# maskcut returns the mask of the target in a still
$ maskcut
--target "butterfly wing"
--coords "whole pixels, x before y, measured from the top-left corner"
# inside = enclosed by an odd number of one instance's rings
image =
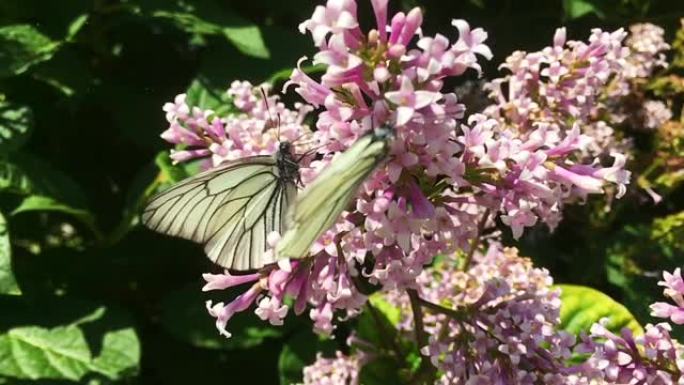
[[[151,199],[142,215],[143,224],[155,231],[205,244],[205,252],[212,261],[225,268],[238,271],[259,269],[265,265],[274,262],[273,258],[265,259],[264,252],[267,248],[266,236],[273,231],[283,232],[285,214],[296,193],[295,181],[284,181],[280,177],[276,159],[272,156],[254,156],[235,161],[204,172],[180,182]]]
[[[310,247],[320,235],[332,226],[357,192],[360,186],[366,179],[382,162],[387,156],[392,131],[387,127],[378,132],[368,134],[362,137],[324,169],[311,184],[306,187],[297,197],[294,203],[288,212],[288,228],[276,247],[276,254],[278,258],[301,258],[307,255]]]

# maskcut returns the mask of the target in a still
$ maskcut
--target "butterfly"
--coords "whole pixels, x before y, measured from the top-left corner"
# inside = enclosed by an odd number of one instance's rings
[[[264,253],[269,247],[267,236],[274,231],[282,234],[286,230],[285,217],[296,195],[299,176],[299,161],[293,154],[293,147],[290,142],[282,141],[276,154],[252,156],[229,162],[186,179],[155,196],[148,202],[142,214],[142,224],[155,231],[204,244],[205,253],[215,263],[227,269],[238,272],[256,270],[275,262],[275,258]]]
[[[388,158],[390,144],[394,137],[394,130],[390,127],[379,127],[358,139],[354,144],[330,163],[296,198],[294,204],[289,207],[287,215],[288,228],[276,245],[275,253],[277,258],[302,258],[306,256],[312,244],[328,229],[336,222],[339,216],[356,194],[360,186],[374,170]]]

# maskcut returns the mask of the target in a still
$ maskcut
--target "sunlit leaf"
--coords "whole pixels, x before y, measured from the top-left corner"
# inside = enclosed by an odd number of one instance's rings
[[[24,24],[7,26],[0,28],[0,77],[4,77],[23,73],[33,65],[50,59],[61,43],[53,41],[49,38],[30,25]]]
[[[255,25],[240,25],[242,26],[226,27],[223,28],[223,33],[236,47],[241,52],[246,55],[266,59],[270,58],[270,53],[263,39],[259,27]]]
[[[563,0],[563,6],[566,17],[570,20],[580,18],[586,15],[593,13],[599,17],[603,18],[604,16],[603,12],[599,9],[595,1],[589,0]]]
[[[82,29],[85,26],[89,19],[89,14],[82,14],[77,17],[69,24],[65,38],[66,41],[70,42],[74,41],[76,36]]]
[[[73,207],[58,201],[50,197],[38,195],[32,195],[25,198],[18,207],[13,210],[12,215],[15,215],[28,212],[43,211],[60,212],[72,216],[90,228],[97,237],[101,236],[95,223],[95,219],[91,213],[87,210],[80,208]]]
[[[85,324],[98,320],[105,312],[101,307],[91,316],[68,325],[49,328],[34,326],[24,326],[12,328],[0,337],[0,376],[22,379],[63,379],[77,381],[89,373],[98,373],[112,380],[116,380],[135,372],[140,358],[140,345],[135,331],[129,327],[113,329],[105,332],[102,339],[100,352],[91,351],[82,328]]]
[[[21,292],[12,271],[11,262],[11,252],[10,237],[6,221],[1,212],[0,215],[0,294],[9,295],[19,295]]]
[[[33,126],[33,115],[31,109],[27,106],[4,102],[0,102],[0,151],[12,151],[17,149],[23,145],[27,140]]]
[[[604,318],[608,318],[607,328],[612,331],[618,332],[623,328],[629,328],[636,334],[642,334],[643,330],[638,322],[628,309],[605,294],[597,290],[588,287],[562,284],[564,285],[557,285],[562,291],[561,298],[562,302],[561,311],[561,328],[564,330],[576,335],[583,331],[588,332],[593,324],[598,322]]]

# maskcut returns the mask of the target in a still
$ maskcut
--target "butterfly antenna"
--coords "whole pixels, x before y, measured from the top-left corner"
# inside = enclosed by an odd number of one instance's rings
[[[321,144],[312,148],[309,149],[299,156],[299,158],[297,158],[297,162],[301,161],[304,158],[315,152],[319,149],[329,144],[330,143],[324,143],[326,144]]]
[[[277,113],[277,137],[279,141],[281,137],[280,135],[282,133],[280,132],[281,126],[281,117],[280,113]]]
[[[263,133],[264,133],[271,128],[272,128],[271,125],[275,122],[273,118],[272,119],[271,111],[266,92],[263,86],[260,89],[265,107],[267,111],[268,117],[268,123],[262,132]]]

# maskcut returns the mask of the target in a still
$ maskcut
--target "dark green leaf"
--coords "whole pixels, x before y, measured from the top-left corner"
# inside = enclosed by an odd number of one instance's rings
[[[273,326],[261,320],[251,311],[240,312],[230,319],[227,329],[232,335],[229,339],[218,333],[214,320],[207,312],[205,304],[207,297],[205,293],[201,292],[197,286],[193,286],[172,293],[164,301],[164,311],[162,315],[162,323],[165,329],[175,337],[194,346],[211,349],[222,349],[227,350],[252,348],[261,344],[267,339],[281,337],[284,328]]]
[[[60,202],[50,197],[38,195],[32,195],[25,198],[18,207],[13,210],[12,215],[16,215],[21,213],[37,211],[47,211],[58,212],[70,215],[77,219],[90,228],[97,237],[101,236],[95,222],[95,220],[91,213],[84,209],[73,207]]]
[[[402,384],[403,382],[400,377],[399,364],[395,359],[388,357],[379,357],[362,366],[359,376],[359,382],[364,385],[375,385],[398,384]]]
[[[85,197],[77,184],[69,177],[49,163],[39,158],[23,153],[14,153],[9,156],[0,156],[0,192],[7,192],[22,195],[29,195],[33,194],[49,196],[62,202],[76,207],[85,206]]]
[[[59,47],[60,43],[52,41],[51,39],[41,33],[31,25],[22,24],[20,25],[11,25],[0,28],[0,77],[5,77],[20,74],[24,72],[33,65],[43,61],[49,60]]]
[[[362,312],[358,318],[356,330],[360,338],[376,346],[390,350],[394,349],[398,345],[396,326],[399,322],[401,316],[399,308],[395,307],[389,303],[383,298],[379,292],[372,295],[369,299],[369,306],[367,311]]]
[[[12,151],[17,149],[23,145],[27,139],[33,126],[33,115],[31,110],[28,106],[24,106],[5,102],[0,102],[0,151]]]
[[[322,340],[307,330],[298,333],[289,338],[281,351],[278,363],[278,367],[281,385],[288,385],[302,383],[302,372],[305,366],[313,364],[316,358],[317,353],[332,356],[335,350],[334,342],[327,340]]]
[[[199,77],[192,82],[186,93],[187,97],[186,101],[190,107],[197,107],[206,110],[213,110],[215,114],[220,117],[224,117],[230,113],[236,111],[231,99],[227,93],[225,87],[219,87],[214,85],[207,79],[203,77]]]
[[[161,10],[152,13],[152,16],[158,18],[165,19],[173,23],[178,28],[188,33],[202,35],[215,35],[221,33],[221,27],[215,24],[202,19],[194,14],[183,12],[173,12]]]
[[[603,318],[608,318],[607,328],[612,331],[617,332],[626,327],[630,329],[636,334],[642,334],[643,330],[636,319],[625,307],[599,291],[588,287],[572,285],[557,285],[562,291],[561,298],[562,302],[561,313],[561,329],[577,335],[582,331],[588,332],[592,325]]]
[[[7,226],[4,216],[0,212],[0,294],[9,295],[20,295],[21,291],[18,286],[11,267],[11,249],[9,232]]]

